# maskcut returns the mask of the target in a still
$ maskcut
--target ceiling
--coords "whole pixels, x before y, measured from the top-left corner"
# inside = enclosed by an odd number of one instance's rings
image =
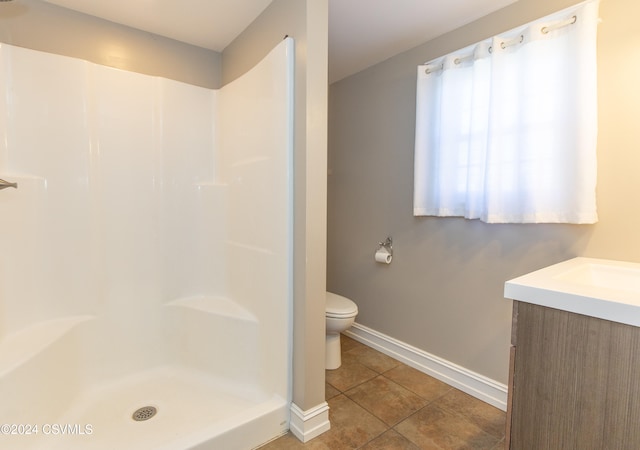
[[[329,81],[334,82],[472,21],[518,0],[329,0]],[[272,0],[45,0],[47,2],[167,37],[220,52],[239,34],[270,4]]]

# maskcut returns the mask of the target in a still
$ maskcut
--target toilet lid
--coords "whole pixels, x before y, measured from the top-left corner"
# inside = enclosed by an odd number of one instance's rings
[[[357,315],[358,311],[357,305],[354,302],[347,298],[327,291],[326,296],[326,315],[329,317],[353,317]]]

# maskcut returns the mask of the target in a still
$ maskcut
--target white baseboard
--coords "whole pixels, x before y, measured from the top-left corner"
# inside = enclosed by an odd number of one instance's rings
[[[301,442],[305,443],[330,429],[329,414],[329,408],[328,403],[324,402],[306,411],[302,411],[298,406],[293,403],[291,405],[290,430]]]
[[[507,386],[431,354],[378,332],[355,322],[352,327],[348,330],[344,334],[356,340],[435,378],[506,412],[507,402]]]

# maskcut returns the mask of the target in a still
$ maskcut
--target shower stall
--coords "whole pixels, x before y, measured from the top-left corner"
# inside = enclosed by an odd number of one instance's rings
[[[292,250],[293,41],[288,37],[247,73],[218,91],[102,66],[82,60],[0,44],[0,179],[5,182],[0,196],[0,448],[25,449],[250,449],[288,430],[291,395]]]

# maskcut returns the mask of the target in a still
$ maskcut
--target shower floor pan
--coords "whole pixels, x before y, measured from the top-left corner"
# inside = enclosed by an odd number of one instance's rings
[[[255,447],[271,437],[274,422],[280,424],[284,434],[287,424],[286,401],[276,396],[269,398],[246,398],[228,393],[229,389],[210,377],[189,369],[167,366],[145,371],[92,389],[77,399],[69,410],[54,424],[45,429],[41,426],[38,434],[29,436],[0,436],[0,441],[6,441],[15,449],[50,449],[54,450],[93,449],[152,449],[156,450],[207,449],[232,449],[245,450]],[[148,420],[136,421],[132,416],[135,411],[144,406],[152,406],[158,411]]]
[[[278,394],[264,391],[247,373],[253,373],[256,335],[252,334],[259,325],[231,303],[195,298],[176,302],[163,310],[167,315],[164,327],[153,333],[139,333],[136,325],[145,321],[134,317],[128,330],[122,322],[119,329],[112,323],[89,316],[68,317],[34,324],[0,340],[0,446],[14,450],[111,450],[115,449],[185,450],[249,450],[287,431],[289,417],[287,400]],[[243,347],[207,345],[224,339],[237,343]],[[164,355],[181,355],[188,364]],[[137,421],[133,416],[136,411],[148,407],[140,412]]]

